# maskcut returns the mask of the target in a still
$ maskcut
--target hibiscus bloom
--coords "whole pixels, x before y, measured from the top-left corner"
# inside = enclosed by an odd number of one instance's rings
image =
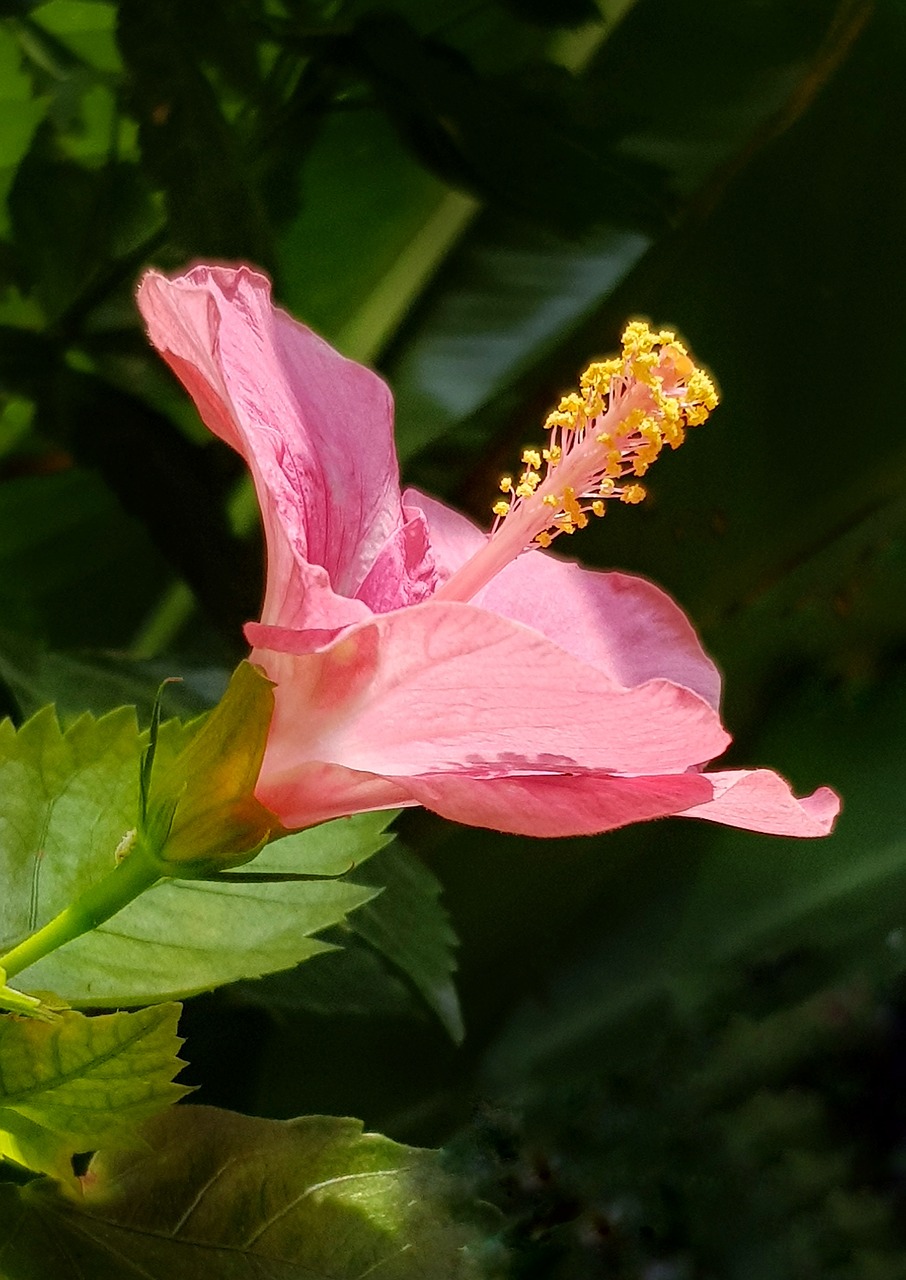
[[[547,448],[525,450],[521,475],[504,478],[490,536],[452,509],[413,490],[400,493],[389,390],[376,374],[347,359],[271,303],[269,280],[247,268],[199,266],[172,280],[150,271],[137,296],[152,341],[191,394],[206,425],[243,456],[253,476],[267,537],[268,573],[261,620],[246,627],[253,658],[275,683],[276,707],[256,793],[289,829],[364,810],[420,804],[457,822],[535,836],[590,834],[665,815],[691,816],[775,834],[817,837],[830,831],[840,803],[827,787],[800,801],[780,776],[765,769],[706,772],[704,766],[729,745],[719,714],[720,677],[680,608],[655,585],[631,575],[586,570],[543,549],[605,512],[608,501],[640,501],[640,477],[665,443],[673,445],[717,403],[712,385],[672,336],[630,324],[620,358],[594,364],[550,418]]]

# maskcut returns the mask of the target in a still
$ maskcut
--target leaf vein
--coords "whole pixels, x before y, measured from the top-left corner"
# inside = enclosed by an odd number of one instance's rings
[[[261,1225],[244,1243],[245,1247],[249,1247],[278,1222],[309,1196],[328,1187],[352,1181],[374,1178],[382,1178],[400,1173],[402,1169],[384,1169],[380,1170],[364,1171],[334,1177],[307,1187]]]

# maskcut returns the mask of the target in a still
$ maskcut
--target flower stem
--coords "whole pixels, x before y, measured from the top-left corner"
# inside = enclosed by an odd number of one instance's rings
[[[10,978],[68,942],[96,928],[161,879],[161,863],[140,842],[111,871],[44,926],[0,958],[0,969]]]

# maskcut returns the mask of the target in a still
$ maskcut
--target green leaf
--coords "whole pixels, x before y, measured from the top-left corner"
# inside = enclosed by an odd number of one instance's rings
[[[166,195],[172,238],[184,253],[247,258],[268,267],[273,258],[270,227],[237,131],[226,117],[216,93],[200,68],[194,48],[185,38],[179,3],[169,0],[146,0],[142,3],[120,6],[118,34],[120,49],[132,79],[134,106],[140,122],[140,135],[145,161]]]
[[[436,1014],[454,1041],[460,1043],[464,1034],[461,1010],[452,977],[456,967],[454,952],[458,942],[446,912],[439,902],[442,887],[433,874],[398,842],[394,842],[372,859],[365,871],[356,878],[361,882],[383,887],[383,892],[359,910],[350,920],[351,928],[391,962],[415,987],[426,1003]]]
[[[386,119],[378,110],[364,108],[358,112],[330,115],[308,156],[301,180],[304,199],[297,215],[279,237],[281,289],[290,307],[348,354],[364,361],[372,358],[472,212],[468,200],[452,193],[418,166],[399,141]],[[359,178],[353,186],[348,182],[351,163]],[[341,219],[335,215],[340,203],[345,213]],[[317,254],[309,252],[311,244],[318,244]]]
[[[179,1099],[187,1090],[172,1081],[183,1065],[177,1054],[181,1041],[177,1035],[179,1005],[161,1005],[131,1013],[120,1012],[91,1018],[71,1010],[60,1012],[51,1022],[0,1016],[0,1151],[32,1169],[61,1175],[74,1153],[95,1149],[121,1138],[142,1121]]]
[[[373,886],[379,894],[353,914],[346,925],[328,935],[343,948],[320,956],[296,971],[278,974],[242,988],[242,995],[254,1003],[277,1009],[303,1009],[322,1014],[343,1012],[359,1015],[411,1014],[415,997],[418,1008],[426,1005],[437,1016],[453,1040],[459,1044],[465,1032],[453,977],[456,967],[454,952],[459,942],[439,899],[443,888],[431,872],[398,841],[392,841],[355,874],[356,882]]]
[[[134,660],[117,653],[90,651],[52,652],[22,636],[0,630],[0,678],[10,691],[23,720],[52,702],[64,724],[88,710],[98,716],[126,704],[136,706],[142,720],[150,718],[159,689],[164,717],[194,717],[210,709],[223,695],[228,675],[222,668],[189,669],[181,662]],[[167,679],[178,669],[179,680]]]
[[[590,358],[605,354],[626,318],[639,313],[663,318],[698,339],[703,327],[724,335],[729,357],[702,341],[698,355],[713,362],[723,378],[727,358],[751,368],[771,357],[756,358],[738,340],[738,272],[747,275],[756,252],[739,257],[739,225],[750,226],[749,243],[765,250],[751,274],[768,285],[770,309],[777,310],[771,267],[778,242],[791,237],[790,210],[801,199],[813,204],[810,223],[827,216],[831,238],[839,234],[831,187],[838,179],[841,163],[836,153],[826,159],[828,190],[816,194],[813,180],[800,190],[794,173],[815,168],[817,151],[797,156],[790,172],[771,179],[756,167],[750,187],[717,234],[730,256],[711,265],[696,243],[691,260],[689,235],[651,240],[639,226],[629,230],[604,229],[576,239],[530,229],[504,217],[499,204],[476,224],[421,299],[418,317],[386,366],[396,398],[398,442],[405,458],[466,422],[472,435],[452,439],[431,466],[420,463],[416,482],[449,494],[464,471],[474,485],[474,454],[496,429],[512,433],[514,454]],[[589,114],[627,130],[623,148],[667,168],[677,189],[688,197],[723,173],[707,193],[709,209],[720,199],[729,174],[758,156],[751,143],[783,104],[824,33],[823,5],[778,11],[772,24],[745,6],[682,3],[663,12],[655,0],[639,1],[606,42],[584,77]],[[663,581],[663,563],[682,554],[695,580],[711,580],[721,569],[699,574],[697,559],[671,534],[678,518],[671,502],[651,536],[644,571]],[[677,96],[675,67],[687,64],[701,41],[719,41],[724,54],[707,76],[691,77]],[[708,533],[718,483],[700,483],[697,470],[677,483],[677,507],[700,494]],[[735,402],[754,406],[733,440],[756,438],[763,418],[751,385],[738,389]],[[737,466],[719,454],[719,483],[738,474],[751,502],[763,503],[763,487],[749,485],[749,466]],[[636,518],[620,534],[620,557],[602,550],[608,564],[631,563],[639,522]],[[853,219],[847,262],[855,276],[863,273],[858,244],[861,220]],[[759,193],[768,189],[780,204],[769,234],[763,226]],[[711,535],[726,573],[734,572],[734,558]],[[849,132],[846,122],[837,120],[828,136]],[[880,153],[869,172],[882,175],[885,163]],[[860,155],[872,145],[866,122]],[[624,290],[612,298],[631,269],[638,267]],[[713,269],[715,280],[703,294],[700,285]],[[685,221],[694,225],[700,216],[691,205]],[[799,257],[792,249],[790,270],[799,270]],[[819,285],[808,280],[799,296]],[[598,212],[607,219],[606,199]],[[575,188],[588,193],[584,179]]]
[[[139,524],[128,517],[98,477],[80,468],[69,468],[53,474],[21,477],[0,482],[0,614],[5,628],[38,635],[59,647],[126,643],[148,608],[150,594],[163,578],[162,565]]]
[[[113,263],[130,256],[161,223],[143,172],[136,165],[115,160],[95,171],[75,161],[59,157],[54,150],[47,125],[36,135],[33,147],[20,166],[9,196],[10,217],[23,271],[30,280],[48,323],[56,322],[88,290],[102,285]]]
[[[650,228],[661,224],[665,212],[658,167],[639,162],[617,148],[609,127],[588,127],[587,108],[577,81],[552,63],[534,67],[523,78],[483,75],[459,50],[423,37],[402,16],[372,12],[361,19],[352,37],[352,51],[362,75],[370,81],[387,112],[424,165],[449,182],[530,218],[535,224],[574,233],[605,221]]]
[[[84,1194],[79,1202],[62,1195],[53,1183],[41,1179],[21,1188],[0,1184],[0,1269],[5,1280],[84,1280],[125,1280],[137,1275],[218,1280],[358,1280],[377,1274],[384,1280],[472,1280],[486,1273],[479,1260],[485,1242],[477,1229],[456,1219],[456,1185],[442,1172],[436,1152],[401,1145],[363,1130],[359,1121],[329,1117],[309,1117],[287,1122],[256,1119],[205,1107],[179,1107],[146,1124],[144,1151],[102,1152],[95,1156],[82,1182]]]
[[[121,70],[114,37],[115,19],[115,6],[108,0],[50,0],[40,4],[39,12],[35,16],[40,27],[55,37],[74,54],[99,71],[111,73]]]
[[[291,966],[326,948],[310,935],[339,922],[375,895],[375,889],[333,879],[278,884],[165,882],[141,896],[104,925],[33,965],[16,984],[55,992],[68,1003],[98,1007],[150,1003]],[[16,731],[8,721],[0,723],[0,881],[6,889],[0,903],[0,939],[10,946],[40,927],[111,870],[117,846],[138,821],[140,760],[148,738],[139,732],[133,711],[123,708],[99,720],[84,715],[64,732],[49,707]],[[392,814],[366,814],[325,825],[272,844],[255,864],[255,870],[336,876],[368,858],[388,840],[382,833]],[[185,742],[185,731],[171,722],[160,729],[159,760],[164,765]]]
[[[337,949],[320,954],[294,969],[268,975],[253,983],[239,984],[232,989],[245,1001],[280,1014],[297,1013],[301,1010],[325,1017],[344,1015],[375,1017],[411,1017],[414,1012],[423,1013],[423,1002],[408,983],[390,969],[389,963],[347,925],[325,933],[325,940],[337,943]]]
[[[10,227],[6,207],[6,199],[20,161],[29,149],[35,131],[47,109],[47,100],[32,97],[30,81],[21,68],[20,50],[12,34],[4,27],[0,27],[0,235],[6,235]]]
[[[389,371],[397,405],[396,440],[401,457],[407,459],[505,393],[529,372],[616,287],[640,259],[651,243],[643,233],[609,228],[593,232],[577,242],[546,232],[520,228],[499,217],[487,217],[455,256],[444,288],[425,295],[421,325],[391,363]]]

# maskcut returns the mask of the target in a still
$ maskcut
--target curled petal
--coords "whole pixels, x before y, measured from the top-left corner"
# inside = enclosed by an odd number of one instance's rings
[[[404,503],[410,508],[420,510],[426,518],[439,582],[444,582],[448,578],[487,543],[488,535],[465,516],[441,502],[410,487],[403,494]]]
[[[342,357],[315,334],[272,305],[268,278],[245,268],[199,266],[174,280],[150,271],[141,283],[137,299],[152,341],[191,394],[206,424],[244,456],[251,470],[263,516],[268,549],[267,593],[261,621],[284,626],[307,626],[311,583],[300,570],[306,565],[322,566],[334,594],[354,598],[380,555],[396,537],[409,542],[397,558],[401,568],[391,599],[379,607],[398,607],[424,595],[425,584],[434,582],[431,562],[411,563],[411,538],[406,534],[392,434],[392,401],[386,385],[368,369]]]
[[[276,711],[262,776],[282,776],[305,761],[320,760],[392,778],[456,771],[480,778],[526,772],[559,773],[581,772],[626,773],[680,772],[720,753],[730,741],[713,709],[694,692],[663,680],[651,680],[631,690],[614,685],[602,672],[566,653],[536,631],[469,605],[431,601],[415,609],[400,610],[349,629],[323,650],[298,654],[258,648],[253,657],[276,683]],[[293,632],[274,633],[290,649]]]
[[[707,773],[703,775],[713,786],[712,800],[688,809],[681,816],[699,818],[763,833],[797,837],[817,837],[829,834],[841,809],[839,797],[827,787],[818,788],[812,795],[799,799],[792,792],[788,783],[776,773],[765,769]]]

